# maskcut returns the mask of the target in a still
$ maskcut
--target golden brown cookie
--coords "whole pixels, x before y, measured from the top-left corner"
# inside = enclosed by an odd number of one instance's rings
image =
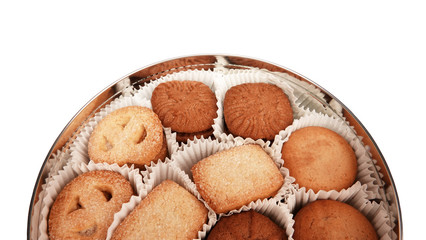
[[[243,212],[226,217],[221,218],[218,222],[210,232],[207,239],[210,240],[214,240],[218,239],[223,240],[244,239],[251,240],[281,240],[287,238],[285,231],[277,225],[267,217],[252,210],[247,212]]]
[[[147,108],[138,106],[130,106],[116,110],[108,115],[98,123],[91,135],[89,140],[88,149],[89,158],[95,162],[105,162],[111,164],[116,163],[121,166],[125,164],[129,165],[134,164],[138,166],[149,165],[152,161],[163,160],[167,153],[167,148],[161,123],[157,115],[151,110]]]
[[[214,122],[213,121],[217,116],[217,108],[215,95],[209,87],[201,82],[193,81],[170,81],[159,84],[153,91],[151,101],[153,110],[159,117],[162,123],[166,127],[170,127],[172,131],[188,134],[193,136],[199,134],[199,132],[205,132],[211,129]]]
[[[327,191],[331,190],[335,190],[339,191],[343,189],[348,188],[354,183],[357,173],[357,160],[354,151],[345,139],[333,131],[322,127],[306,127],[293,132],[290,136],[287,142],[284,143],[282,149],[282,157],[284,161],[284,167],[288,168],[291,176],[295,177],[295,182],[301,187],[312,189],[316,192],[323,190]]]
[[[121,175],[115,172],[114,171],[92,171],[83,174],[74,179],[64,187],[57,197],[50,211],[48,223],[49,235],[49,239],[105,239],[107,235],[107,230],[113,219],[114,213],[118,212],[121,208],[122,204],[128,202],[133,194],[133,190],[129,182]]]
[[[361,212],[349,205],[338,201],[330,200],[318,200],[303,207],[295,216],[294,233],[293,237],[295,240],[304,239],[308,240],[313,239],[328,239],[332,240],[349,239],[369,240],[378,239],[377,234],[371,223],[369,221]]]
[[[284,178],[270,156],[258,145],[243,145],[226,150],[212,155],[200,161],[192,167],[193,178],[198,190],[203,198],[212,209],[217,213],[225,213],[233,209],[237,209],[253,201],[270,197],[275,195],[284,183]]]
[[[231,134],[245,138],[273,140],[280,130],[283,130],[293,122],[293,111],[288,98],[281,88],[271,84],[263,83],[245,83],[231,88],[226,92],[224,102],[224,116],[227,127]]]
[[[158,160],[154,160],[153,162],[157,162],[159,160],[164,160],[168,155],[168,149],[167,140],[165,136],[163,138],[163,142],[162,147],[156,157],[153,158]],[[143,168],[143,166],[135,164],[135,166],[139,168]]]
[[[152,190],[130,214],[124,219],[113,233],[112,239],[192,239],[197,238],[198,231],[202,230],[203,223],[206,223],[208,211],[204,205],[197,198],[175,182],[166,180]]]

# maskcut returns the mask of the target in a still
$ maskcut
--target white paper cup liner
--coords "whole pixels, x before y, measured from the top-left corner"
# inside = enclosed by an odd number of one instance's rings
[[[44,179],[45,183],[41,185],[41,190],[38,196],[38,200],[33,208],[33,214],[31,217],[31,221],[33,226],[39,226],[42,219],[41,210],[44,208],[45,204],[43,201],[44,197],[47,193],[46,194],[46,189],[49,183],[53,180],[53,176],[57,175],[59,171],[63,169],[67,162],[70,157],[69,151],[62,149],[61,151],[59,150],[50,157],[46,162],[45,168],[50,170],[46,179]],[[39,239],[41,233],[32,229],[30,231],[30,239]]]
[[[318,191],[316,194],[313,190],[304,188],[294,189],[294,193],[288,197],[287,201],[283,203],[288,207],[291,212],[294,212],[309,203],[316,200],[323,199],[335,200],[343,202],[347,202],[351,201],[358,202],[361,198],[364,202],[368,199],[368,195],[366,192],[366,185],[360,186],[362,185],[358,182],[353,185],[357,185],[359,187],[353,188],[353,187],[339,191],[331,190],[333,191]]]
[[[298,79],[292,76],[287,73],[277,72],[270,72],[274,75],[281,81],[285,81],[293,88],[293,92],[297,100],[296,102],[298,106],[304,109],[309,112],[316,112],[326,114],[330,116],[338,115],[339,116],[343,116],[342,111],[343,107],[336,101],[334,99],[327,103],[324,93],[320,89],[309,83]]]
[[[369,219],[373,219],[369,221],[371,221],[378,234],[380,240],[386,240],[388,239],[391,240],[397,239],[397,236],[393,229],[394,226],[388,212],[387,212],[382,203],[372,202],[364,202],[358,209]]]
[[[129,181],[132,187],[137,195],[131,197],[130,201],[140,195],[144,192],[142,181],[142,176],[137,169],[130,168],[126,166],[119,167],[118,165],[99,164],[79,165],[73,165],[67,164],[63,169],[58,172],[58,175],[52,176],[52,180],[47,184],[46,189],[46,193],[42,201],[42,207],[40,217],[39,231],[40,233],[39,239],[48,239],[48,218],[50,209],[59,193],[61,192],[65,185],[78,176],[86,172],[98,170],[108,170],[120,173],[124,177]],[[124,207],[128,202],[122,205]]]
[[[110,113],[121,108],[132,106],[141,106],[146,107],[151,109],[151,105],[150,102],[143,98],[134,97],[130,96],[121,96],[110,103],[103,108],[98,112],[87,122],[78,135],[70,147],[71,158],[70,160],[71,164],[75,164],[80,165],[88,164],[90,160],[88,153],[88,143],[91,135],[97,124]],[[169,154],[177,150],[178,146],[175,139],[172,135],[170,129],[163,127],[165,135]]]
[[[294,180],[289,174],[288,169],[282,167],[283,162],[278,153],[262,141],[255,141],[251,139],[246,139],[242,141],[234,142],[219,142],[218,140],[204,139],[198,139],[194,141],[189,141],[188,145],[183,145],[182,149],[178,151],[171,156],[171,164],[186,173],[191,181],[193,180],[191,169],[195,164],[207,157],[218,152],[229,149],[233,147],[250,144],[257,144],[270,156],[278,168],[284,179],[284,183],[272,199],[277,202],[282,200],[289,192],[288,190]],[[239,210],[245,207],[243,206],[240,208],[234,210]]]
[[[317,200],[324,199],[334,200],[347,203],[358,210],[369,219],[376,231],[378,235],[379,239],[395,239],[396,234],[394,233],[389,213],[383,206],[383,205],[376,202],[372,202],[367,199],[368,195],[366,192],[366,186],[364,185],[362,190],[359,191],[349,197],[344,194],[326,193],[315,193],[312,191],[306,191],[306,189],[300,189],[295,191],[295,194],[290,197],[288,203],[286,204],[292,214],[296,212],[309,203],[313,202]]]
[[[398,212],[397,201],[394,194],[392,194],[393,191],[392,186],[388,186],[388,187],[386,190],[386,197],[387,201],[380,202],[383,206],[390,214],[391,223],[392,229],[394,229],[396,225],[398,216],[397,214]],[[394,231],[390,234],[392,234],[392,239],[396,239],[397,237],[396,233]]]
[[[229,140],[231,134],[227,133],[225,125],[223,109],[223,101],[224,101],[226,92],[232,87],[246,83],[267,83],[275,85],[283,90],[283,91],[288,97],[293,110],[294,119],[297,119],[305,115],[307,111],[299,107],[297,103],[297,99],[294,95],[293,90],[286,82],[280,80],[275,76],[269,72],[257,69],[244,70],[238,69],[232,69],[227,72],[224,76],[222,81],[216,81],[216,95],[218,102],[218,117],[215,121],[213,127],[214,131],[213,134],[216,138],[222,141]],[[237,136],[233,136],[230,138],[242,138]]]
[[[319,126],[327,128],[337,133],[347,141],[353,149],[357,159],[358,167],[356,181],[358,181],[362,184],[366,184],[370,200],[375,198],[380,199],[382,198],[379,192],[379,187],[378,182],[380,178],[375,169],[374,163],[368,150],[363,144],[358,136],[354,132],[353,128],[349,126],[346,122],[339,118],[333,118],[323,114],[317,113],[312,113],[309,115],[301,118],[294,121],[293,124],[286,129],[280,132],[276,137],[272,146],[277,151],[281,152],[282,146],[288,139],[293,132],[299,129],[310,126]]]
[[[216,56],[216,60],[215,67],[213,70],[214,71],[222,74],[226,74],[229,70],[230,69],[224,66],[229,64],[229,61],[225,58],[227,57],[221,56]]]
[[[170,164],[170,160],[166,158],[165,162],[159,161],[149,166],[143,171],[141,172],[146,192],[138,197],[137,201],[136,201],[131,205],[127,205],[127,208],[122,208],[120,212],[116,213],[114,217],[114,221],[108,230],[108,234],[107,239],[111,238],[114,231],[117,227],[146,196],[157,186],[161,183],[166,180],[171,180],[175,182],[186,189],[205,205],[209,211],[208,214],[208,222],[204,224],[202,229],[198,233],[199,239],[203,239],[205,237],[205,233],[211,229],[212,225],[216,220],[216,215],[208,206],[202,199],[200,195],[196,189],[195,184],[191,182],[187,175],[178,168],[174,167]]]
[[[220,214],[217,221],[213,222],[213,229],[215,224],[220,221],[221,218],[226,217],[243,212],[252,210],[265,216],[272,220],[276,224],[281,228],[285,230],[286,234],[289,238],[287,239],[293,239],[288,236],[292,236],[294,231],[293,227],[294,223],[293,216],[290,212],[288,208],[278,205],[275,200],[262,199],[264,200],[259,200],[252,202],[248,205],[238,210],[234,210],[226,214]]]

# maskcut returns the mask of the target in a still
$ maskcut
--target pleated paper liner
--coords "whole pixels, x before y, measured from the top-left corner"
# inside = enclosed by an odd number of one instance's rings
[[[398,212],[397,201],[394,194],[391,194],[393,190],[392,187],[393,186],[388,186],[386,190],[386,197],[387,201],[385,201],[381,202],[381,203],[386,210],[389,211],[391,220],[391,225],[392,229],[394,229],[396,225],[398,216],[397,214]],[[396,239],[397,237],[396,233],[393,230],[392,234],[395,235],[392,239]]]
[[[226,75],[223,76],[223,80],[216,83],[216,94],[218,102],[218,118],[216,118],[213,127],[214,130],[213,135],[218,139],[222,141],[226,141],[230,139],[243,138],[238,136],[234,136],[227,131],[226,124],[224,119],[223,106],[223,102],[227,91],[234,86],[240,85],[246,83],[267,83],[275,85],[283,90],[283,91],[287,96],[290,102],[293,112],[294,119],[297,119],[305,115],[307,112],[306,110],[298,106],[296,97],[293,92],[293,88],[289,86],[286,82],[280,80],[272,74],[265,71],[260,70],[256,69],[246,70],[241,70],[237,69],[228,71]]]
[[[256,144],[261,146],[271,157],[280,169],[280,172],[285,176],[285,181],[282,187],[274,197],[269,199],[259,199],[237,209],[232,210],[225,214],[218,214],[219,218],[224,216],[228,216],[243,211],[247,211],[251,209],[263,214],[271,219],[286,231],[287,235],[292,235],[292,219],[288,211],[278,206],[277,202],[279,202],[282,198],[286,198],[289,193],[289,186],[293,179],[288,177],[288,170],[282,168],[282,162],[272,148],[268,147],[268,144],[260,140],[255,141],[251,139],[241,139],[231,142],[220,142],[217,140],[205,139],[196,139],[192,141],[188,141],[188,144],[183,145],[181,149],[172,155],[172,160],[171,164],[183,170],[188,175],[190,180],[192,179],[191,167],[204,158],[219,152],[238,146],[249,144]]]
[[[272,146],[277,152],[281,152],[282,146],[288,139],[293,132],[299,129],[310,126],[320,126],[331,130],[337,133],[347,141],[354,151],[357,159],[358,166],[356,180],[363,184],[367,185],[368,195],[369,193],[369,199],[381,199],[382,197],[379,192],[380,187],[377,182],[381,180],[375,168],[374,163],[368,150],[354,132],[353,128],[349,126],[341,118],[335,118],[322,114],[313,112],[308,115],[294,121],[293,124],[286,129],[280,132],[278,136],[277,135]]]
[[[383,205],[376,202],[372,202],[368,200],[368,196],[366,188],[368,186],[363,185],[362,189],[354,193],[349,194],[346,192],[340,192],[334,191],[328,192],[322,191],[315,193],[311,190],[306,190],[306,188],[296,189],[294,195],[291,194],[284,206],[288,207],[291,213],[296,214],[301,208],[314,201],[326,199],[340,201],[348,204],[360,211],[371,223],[375,229],[379,239],[383,240],[396,239],[396,235],[392,227],[392,221],[387,210],[383,206]]]
[[[117,227],[131,212],[153,189],[161,183],[166,180],[171,180],[175,182],[186,189],[205,205],[209,211],[207,223],[204,224],[202,229],[198,233],[198,239],[202,239],[205,237],[205,233],[211,229],[212,225],[216,220],[216,216],[214,213],[202,199],[196,189],[195,185],[188,177],[184,172],[177,168],[172,166],[169,159],[166,159],[165,162],[160,161],[155,164],[155,163],[150,166],[146,166],[146,170],[142,171],[144,185],[147,193],[140,195],[135,205],[128,205],[126,209],[123,207],[121,211],[115,214],[113,222],[108,230],[108,234],[107,239],[110,239],[114,231]]]
[[[171,158],[172,160],[171,164],[175,166],[180,169],[188,175],[190,180],[193,180],[191,169],[196,163],[209,156],[222,151],[238,146],[252,144],[256,144],[260,146],[272,159],[277,167],[284,178],[284,183],[272,199],[277,202],[281,200],[283,196],[287,194],[291,184],[294,180],[294,178],[290,177],[287,169],[282,166],[283,162],[278,154],[271,148],[267,144],[262,141],[255,141],[251,139],[247,139],[236,142],[220,142],[216,139],[217,140],[205,139],[196,139],[183,146],[182,149],[173,154]]]
[[[40,235],[37,239],[48,239],[48,218],[50,209],[59,193],[61,192],[65,185],[78,176],[82,174],[90,171],[103,170],[107,170],[117,172],[126,178],[130,183],[136,195],[132,196],[128,203],[123,204],[123,208],[128,204],[130,204],[142,194],[147,191],[143,187],[142,180],[142,176],[138,169],[129,168],[127,165],[120,167],[116,164],[112,165],[104,164],[95,164],[91,163],[88,165],[83,164],[77,165],[73,165],[67,164],[63,169],[58,172],[58,175],[52,176],[52,180],[47,184],[46,189],[46,193],[42,200],[42,207],[40,217],[39,231]]]
[[[132,96],[121,96],[116,99],[96,113],[94,117],[89,120],[77,136],[70,148],[71,157],[70,162],[73,164],[86,164],[90,161],[88,153],[88,144],[90,136],[98,123],[109,114],[114,111],[118,109],[130,106],[139,106],[146,107],[151,109],[151,105],[149,101],[142,97]],[[176,151],[178,147],[175,137],[168,128],[163,128],[166,139],[169,154],[170,154]]]
[[[41,211],[45,206],[44,198],[47,193],[46,189],[49,184],[54,178],[54,176],[58,175],[59,171],[63,169],[70,157],[69,151],[62,149],[53,154],[46,162],[45,168],[51,169],[48,174],[41,187],[41,190],[38,196],[38,200],[34,206],[33,214],[31,217],[31,221],[34,222],[33,226],[39,226],[42,219]],[[31,228],[30,235],[30,239],[39,239],[41,232],[33,231]]]
[[[326,114],[330,116],[337,114],[338,116],[342,116],[342,107],[336,100],[332,100],[327,104],[330,106],[326,106],[327,100],[325,99],[325,95],[320,89],[309,83],[298,79],[292,76],[287,73],[277,72],[270,72],[279,79],[277,81],[284,81],[290,85],[293,89],[293,93],[297,99],[296,104],[300,107],[310,112],[316,112]]]

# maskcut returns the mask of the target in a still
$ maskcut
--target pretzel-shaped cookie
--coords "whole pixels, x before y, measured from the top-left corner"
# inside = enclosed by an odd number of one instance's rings
[[[105,239],[107,234],[107,229],[113,220],[114,214],[120,210],[123,203],[128,202],[130,198],[133,194],[133,190],[129,182],[120,174],[112,171],[100,170],[85,173],[74,179],[64,187],[57,197],[51,209],[48,222],[49,234],[49,239]]]
[[[156,160],[165,158],[167,154],[167,149],[162,127],[161,122],[156,114],[150,109],[138,106],[129,106],[117,110],[111,113],[98,123],[89,140],[88,149],[89,158],[95,162],[106,162],[110,164],[116,163],[121,166],[125,164],[134,164],[138,166],[142,166]]]

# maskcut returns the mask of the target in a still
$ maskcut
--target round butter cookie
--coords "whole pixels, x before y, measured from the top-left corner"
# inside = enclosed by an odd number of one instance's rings
[[[294,233],[293,238],[296,240],[302,239],[306,240],[315,239],[321,239],[338,240],[342,239],[367,240],[373,240],[378,239],[377,234],[371,223],[369,221],[361,212],[349,205],[338,201],[330,200],[318,200],[303,207],[295,216]]]
[[[224,100],[224,115],[226,126],[231,134],[245,138],[273,140],[280,130],[283,130],[293,122],[293,111],[288,98],[281,88],[271,84],[265,83],[245,83],[231,88],[226,92]]]
[[[335,190],[339,191],[343,189],[348,188],[354,183],[357,173],[357,160],[354,151],[345,139],[333,131],[323,127],[312,126],[299,129],[291,134],[287,142],[284,143],[282,149],[282,158],[284,161],[284,167],[288,168],[291,176],[295,177],[295,182],[301,187],[312,189],[316,192],[323,190],[327,191],[331,190]]]
[[[107,235],[107,229],[113,220],[114,214],[120,210],[123,203],[128,202],[133,194],[133,190],[129,182],[121,174],[111,171],[98,170],[85,173],[79,176],[74,179],[64,187],[57,197],[51,208],[48,221],[49,239],[105,239]]]
[[[163,160],[167,154],[167,145],[160,120],[156,114],[149,108],[137,106],[129,106],[114,111],[101,120],[95,128],[90,137],[88,145],[88,150],[89,158],[95,162],[105,162],[111,164],[116,163],[121,166],[125,164],[129,165],[133,164],[137,167],[148,165],[153,161]]]
[[[215,95],[209,87],[201,82],[193,81],[170,81],[159,84],[154,90],[152,94],[151,102],[153,110],[159,117],[162,123],[166,127],[170,127],[172,131],[191,136],[198,136],[202,135],[206,137],[206,134],[210,133],[215,119],[217,116],[217,101]]]
[[[218,221],[218,222],[210,232],[207,239],[210,240],[229,240],[236,239],[259,240],[267,240],[274,239],[281,240],[287,238],[284,230],[277,225],[267,217],[261,214],[251,210],[251,211],[234,214],[228,217],[224,217]]]

